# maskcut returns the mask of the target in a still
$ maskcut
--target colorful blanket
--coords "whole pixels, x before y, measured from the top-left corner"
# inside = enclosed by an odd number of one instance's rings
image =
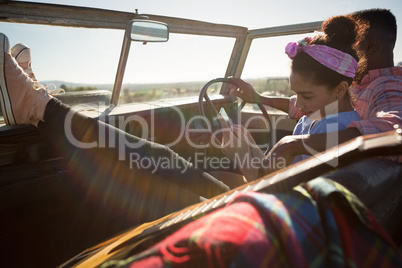
[[[106,262],[103,267],[270,267],[402,267],[401,260],[392,241],[371,214],[354,195],[335,182],[318,178],[286,192],[272,194],[251,192],[239,194],[229,205],[188,224],[159,243],[142,253],[123,260]]]

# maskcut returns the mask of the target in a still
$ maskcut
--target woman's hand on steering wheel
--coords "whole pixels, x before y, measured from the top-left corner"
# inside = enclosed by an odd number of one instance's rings
[[[259,94],[255,91],[251,84],[248,83],[238,78],[229,78],[229,79],[232,83],[230,87],[230,94],[234,96],[238,97],[249,103],[259,103],[261,98]]]
[[[237,107],[240,111],[245,105],[247,101],[252,102],[256,102],[261,96],[257,93],[255,91],[251,85],[238,78],[218,78],[210,81],[204,85],[200,92],[199,97],[198,107],[200,114],[204,117],[206,117],[204,106],[204,100],[211,110],[214,116],[219,119],[219,114],[216,108],[213,103],[208,96],[207,91],[210,85],[214,83],[221,82],[228,83],[236,87],[240,87],[240,90],[232,94],[233,95],[242,97],[244,94],[244,99],[242,103]],[[272,131],[272,124],[269,116],[265,108],[262,104],[258,103],[257,104],[261,111],[263,116],[267,123],[268,129]],[[274,135],[267,136],[268,141],[267,144],[269,144],[267,151],[269,151],[269,149],[274,143],[273,141]],[[261,150],[256,146],[256,148],[253,148],[253,151]],[[247,130],[247,136],[251,137],[251,135]],[[252,139],[254,143],[255,145],[254,139]],[[237,91],[233,89],[232,91]],[[219,121],[224,121],[223,119]],[[262,152],[259,153],[263,154]]]

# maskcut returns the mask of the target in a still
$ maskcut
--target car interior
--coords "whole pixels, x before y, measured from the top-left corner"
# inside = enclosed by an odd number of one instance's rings
[[[221,128],[215,117],[224,113],[231,123],[242,124],[250,130],[257,144],[265,151],[281,138],[292,133],[296,120],[291,119],[283,112],[267,107],[248,104],[229,94],[230,84],[226,78],[247,76],[249,66],[269,57],[255,55],[254,48],[265,45],[269,42],[277,43],[279,38],[284,38],[279,46],[285,41],[318,30],[322,22],[312,22],[250,30],[244,27],[148,14],[143,14],[73,6],[23,2],[0,2],[0,23],[16,25],[16,31],[30,25],[39,31],[46,28],[56,31],[82,31],[81,36],[103,31],[100,38],[115,38],[114,60],[108,70],[114,80],[104,87],[94,85],[95,89],[89,88],[93,82],[62,86],[67,91],[54,96],[60,100],[86,115],[113,125],[129,133],[167,146],[186,159],[194,162],[200,154],[205,160],[224,156],[217,146],[209,146],[217,137],[213,137],[213,130]],[[85,178],[70,166],[68,160],[47,141],[33,125],[7,126],[0,116],[0,212],[3,216],[1,221],[0,250],[6,265],[40,267],[53,267],[62,264],[81,252],[86,256],[101,248],[97,246],[85,252],[85,250],[116,236],[129,228],[158,219],[183,208],[179,206],[159,207],[150,215],[136,214],[134,201],[121,202],[121,192],[110,193],[107,183],[100,183],[96,198],[89,195],[96,177]],[[402,181],[398,183],[384,202],[377,204],[371,209],[399,246],[402,239],[395,216],[402,211],[401,201]],[[250,83],[263,95],[291,96],[287,76],[267,75],[261,79],[249,79]],[[156,79],[171,68],[178,77],[183,73],[172,65],[177,65],[183,70],[195,67],[182,81],[179,77],[175,82]],[[278,176],[290,176],[290,171],[298,174],[296,183],[302,178],[312,178],[309,170],[297,165]],[[173,55],[166,49],[186,41],[195,49]],[[319,165],[314,176],[328,172],[331,167]],[[137,185],[128,183],[125,195],[129,196]],[[216,52],[211,52],[216,42],[221,42],[225,49],[216,48]],[[147,73],[155,83],[141,81]],[[393,150],[401,152],[398,137]],[[133,83],[129,81],[130,76],[138,78],[139,83]],[[204,78],[192,78],[192,73],[202,74]],[[370,154],[379,154],[378,149]],[[65,266],[74,266],[74,261]],[[105,194],[111,199],[105,201]],[[231,172],[238,172],[234,167]],[[206,164],[207,173],[210,167]],[[143,244],[141,249],[149,245]]]

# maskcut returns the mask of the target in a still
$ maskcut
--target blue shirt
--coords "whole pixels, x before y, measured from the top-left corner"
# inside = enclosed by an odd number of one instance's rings
[[[318,121],[310,120],[307,116],[303,116],[298,122],[293,131],[293,135],[314,134],[334,132],[339,132],[337,131],[345,130],[350,123],[354,121],[360,121],[361,119],[360,115],[355,111],[351,111],[347,112],[343,112],[329,115],[325,117]],[[299,155],[295,157],[293,163],[295,163],[311,156],[309,155]]]

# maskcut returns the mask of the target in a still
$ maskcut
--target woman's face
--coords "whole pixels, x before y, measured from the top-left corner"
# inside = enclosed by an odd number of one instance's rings
[[[329,90],[328,86],[322,85],[316,85],[312,83],[299,74],[292,72],[290,76],[290,86],[292,90],[296,93],[297,98],[296,103],[296,107],[300,109],[308,117],[313,120],[318,120],[330,114],[337,113],[338,108],[336,90]]]

